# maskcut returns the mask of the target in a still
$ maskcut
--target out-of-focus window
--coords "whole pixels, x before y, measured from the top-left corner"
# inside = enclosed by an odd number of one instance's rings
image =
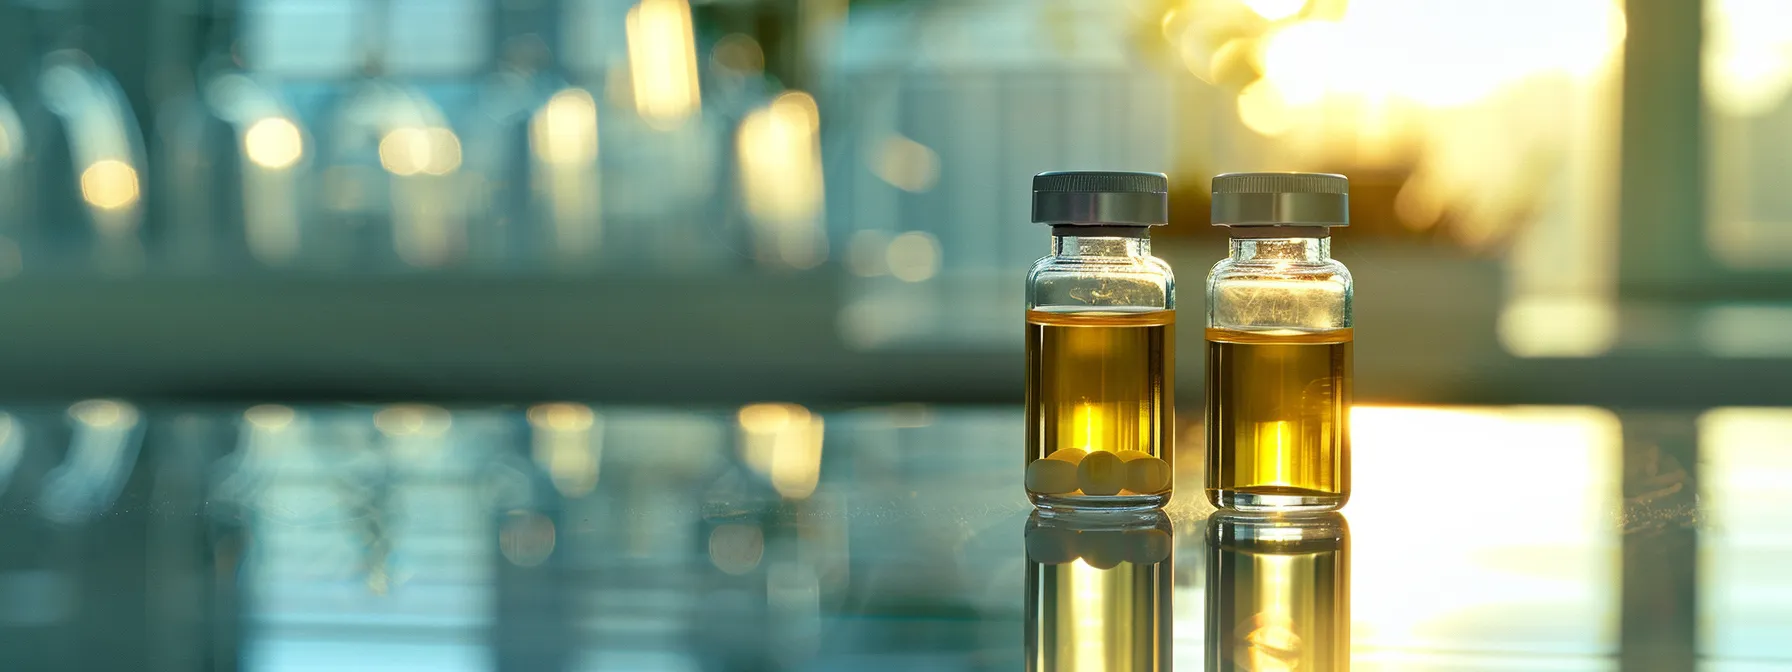
[[[1792,172],[1792,104],[1787,104],[1792,87],[1792,4],[1773,0],[1705,0],[1703,83],[1706,111],[1707,166],[1705,235],[1713,255],[1723,265],[1740,269],[1783,269],[1792,266],[1792,191],[1784,188],[1785,177]]]

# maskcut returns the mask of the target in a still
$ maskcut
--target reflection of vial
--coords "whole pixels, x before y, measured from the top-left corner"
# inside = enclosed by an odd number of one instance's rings
[[[1027,570],[1026,623],[1027,670],[1031,672],[1147,672],[1170,669],[1171,643],[1172,530],[1168,517],[1157,511],[1140,518],[1122,519],[1035,515],[1026,525]]]
[[[1173,417],[1174,281],[1169,265],[1149,254],[1149,227],[1167,223],[1167,179],[1158,173],[1058,172],[1036,175],[1033,185],[1033,222],[1052,224],[1052,254],[1039,260],[1028,275],[1026,331],[1028,433],[1025,482],[1030,499],[1043,509],[1147,509],[1164,506],[1171,494]]]
[[[1207,528],[1209,554],[1206,602],[1206,671],[1215,672],[1242,670],[1298,670],[1341,671],[1349,669],[1350,625],[1349,578],[1349,532],[1344,517],[1332,512],[1265,518],[1222,512],[1210,517]]]
[[[1295,173],[1241,173],[1216,176],[1213,181],[1212,223],[1230,228],[1230,256],[1214,266],[1207,285],[1207,495],[1216,508],[1252,511],[1330,510],[1343,506],[1350,493],[1349,420],[1352,379],[1352,280],[1348,269],[1330,257],[1330,229],[1348,224],[1348,182],[1342,175]]]

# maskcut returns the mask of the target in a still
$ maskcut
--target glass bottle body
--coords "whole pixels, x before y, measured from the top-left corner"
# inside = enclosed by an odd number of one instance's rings
[[[1217,508],[1250,511],[1332,510],[1344,506],[1350,491],[1349,411],[1352,397],[1352,281],[1348,269],[1329,257],[1329,237],[1232,239],[1230,256],[1215,266],[1207,284],[1206,493]]]
[[[1168,516],[1159,511],[1139,516],[1032,516],[1025,529],[1026,562],[1025,631],[1027,670],[1042,672],[1152,672],[1171,669],[1173,609],[1172,591],[1174,533]]]
[[[1171,497],[1173,473],[1174,278],[1167,264],[1151,255],[1143,227],[1116,235],[1079,235],[1059,229],[1053,237],[1053,254],[1038,261],[1028,276],[1026,329],[1027,391],[1026,488],[1032,503],[1044,510],[1142,510],[1163,507]]]
[[[1350,545],[1348,524],[1340,514],[1329,512],[1268,517],[1222,512],[1208,518],[1205,657],[1207,670],[1349,670],[1350,657]]]

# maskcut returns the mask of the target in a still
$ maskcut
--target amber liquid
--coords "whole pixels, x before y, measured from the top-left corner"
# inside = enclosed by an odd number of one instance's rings
[[[1095,506],[1161,505],[1169,496],[1173,429],[1173,365],[1174,311],[1057,313],[1036,310],[1027,312],[1027,435],[1028,491],[1038,505]],[[1054,455],[1078,468],[1044,469],[1061,465],[1033,465]],[[1095,503],[1095,499],[1110,499],[1108,504]]]
[[[1352,378],[1352,329],[1319,332],[1258,333],[1208,328],[1207,384],[1208,497],[1216,507],[1251,510],[1296,509],[1330,509],[1342,506],[1350,491],[1349,418]]]
[[[1349,542],[1341,540],[1327,543],[1291,543],[1241,542],[1213,543],[1208,567],[1206,651],[1207,670],[1305,670],[1344,672],[1350,669]]]
[[[1171,538],[1166,530],[1147,529],[1131,531],[1061,532],[1063,539],[1045,541],[1059,557],[1041,558],[1029,552],[1027,567],[1026,626],[1027,671],[1036,672],[1152,672],[1170,669],[1173,573],[1170,552]],[[1038,545],[1029,530],[1028,548]]]

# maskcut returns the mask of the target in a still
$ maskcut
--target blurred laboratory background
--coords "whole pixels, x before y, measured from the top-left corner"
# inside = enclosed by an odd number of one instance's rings
[[[1792,2],[1757,0],[0,0],[0,668],[11,670],[506,670],[1019,669],[1023,664],[1026,502],[1021,496],[1022,278],[1050,236],[1028,220],[1030,176],[1049,169],[1157,170],[1170,175],[1173,220],[1152,244],[1181,274],[1179,483],[1200,484],[1201,280],[1226,243],[1207,223],[1208,178],[1224,171],[1321,170],[1351,177],[1353,216],[1332,249],[1357,275],[1357,498],[1351,506],[1350,632],[1360,670],[1765,670],[1792,667],[1792,583],[1779,568],[1792,544],[1792,60]],[[1186,486],[1174,502],[1173,617],[1159,622],[1183,670],[1202,660],[1203,502]]]

